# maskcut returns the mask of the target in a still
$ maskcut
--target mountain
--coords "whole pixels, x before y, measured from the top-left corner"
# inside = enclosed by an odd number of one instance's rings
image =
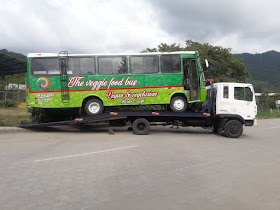
[[[262,87],[266,87],[272,89],[280,89],[280,52],[274,51],[269,51],[264,53],[258,54],[251,54],[247,53],[237,54],[232,55],[237,58],[241,58],[245,64],[250,74],[250,79],[248,80],[256,86]]]
[[[6,49],[0,49],[0,53],[1,53],[12,56],[13,57],[23,60],[26,60],[27,59],[26,56],[20,53],[16,53],[11,51],[9,51]]]

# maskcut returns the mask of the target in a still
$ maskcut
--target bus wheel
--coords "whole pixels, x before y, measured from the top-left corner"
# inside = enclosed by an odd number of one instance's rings
[[[187,107],[187,103],[185,98],[181,96],[176,96],[171,99],[170,107],[173,112],[183,112],[185,111]]]
[[[228,121],[225,125],[224,130],[225,135],[230,138],[236,138],[240,137],[240,136],[243,132],[243,125],[237,120],[232,120]]]
[[[92,115],[101,114],[103,112],[104,108],[102,101],[96,98],[92,99],[91,99],[86,102],[85,106],[85,110],[87,114],[88,115]]]
[[[148,135],[149,133],[150,125],[149,121],[143,118],[139,118],[135,120],[132,124],[133,133],[137,135]]]

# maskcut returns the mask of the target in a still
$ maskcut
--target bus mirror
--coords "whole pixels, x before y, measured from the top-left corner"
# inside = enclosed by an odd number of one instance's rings
[[[209,66],[209,63],[207,59],[205,59],[205,64],[207,70]]]

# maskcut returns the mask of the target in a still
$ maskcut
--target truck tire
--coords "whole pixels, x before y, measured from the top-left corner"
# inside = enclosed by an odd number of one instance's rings
[[[236,138],[240,137],[240,136],[243,132],[243,127],[242,123],[237,120],[230,120],[225,124],[224,131],[225,135],[230,138]]]
[[[103,112],[104,108],[104,106],[101,100],[97,98],[93,98],[93,99],[88,100],[86,103],[84,108],[87,115],[94,115],[101,114]]]
[[[133,133],[137,135],[148,135],[149,133],[150,125],[149,121],[144,118],[139,118],[135,120],[132,124]]]
[[[172,98],[170,103],[170,107],[173,112],[184,112],[186,110],[187,106],[187,102],[185,98],[181,96],[176,96]]]

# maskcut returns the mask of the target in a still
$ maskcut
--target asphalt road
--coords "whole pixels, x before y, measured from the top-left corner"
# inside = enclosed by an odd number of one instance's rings
[[[244,128],[244,134],[238,139],[231,139],[213,134],[211,131],[199,128],[170,129],[169,127],[153,127],[149,136],[137,136],[123,128],[114,129],[116,135],[109,135],[105,127],[96,128],[86,132],[80,132],[76,130],[66,131],[46,130],[34,132],[0,133],[0,209],[85,209],[130,209],[219,209],[263,209],[267,210],[280,208],[280,118],[271,120],[259,120],[257,126]]]

